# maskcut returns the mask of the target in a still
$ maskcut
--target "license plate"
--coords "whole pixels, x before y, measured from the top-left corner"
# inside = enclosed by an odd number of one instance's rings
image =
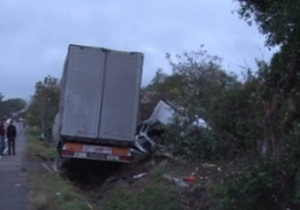
[[[112,153],[112,149],[109,147],[101,146],[85,145],[84,144],[83,150],[84,152],[93,153],[97,153],[110,154]]]
[[[86,153],[82,153],[78,152],[80,153],[75,152],[74,155],[74,157],[81,158],[86,158],[87,156],[87,154]]]
[[[101,159],[106,159],[106,155],[105,154],[93,153],[88,153],[88,157],[92,158]]]

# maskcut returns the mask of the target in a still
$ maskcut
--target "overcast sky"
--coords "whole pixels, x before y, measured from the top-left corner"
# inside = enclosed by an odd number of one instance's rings
[[[238,9],[238,4],[230,0],[191,0],[187,1],[173,0],[148,1],[144,0],[53,0],[49,1],[33,0],[0,0],[0,73],[0,92],[6,97],[3,99],[16,98],[23,98],[27,100],[34,94],[34,87],[37,82],[42,80],[48,75],[60,78],[69,43],[73,44],[102,47],[126,51],[138,51],[144,53],[145,59],[143,71],[142,84],[146,85],[150,82],[158,68],[162,68],[167,73],[171,71],[165,58],[165,53],[180,54],[200,49],[200,45],[204,44],[204,48],[211,55],[216,55],[223,58],[222,64],[224,69],[238,73],[243,69],[238,66],[248,66],[255,70],[255,58],[268,60],[272,54],[264,45],[264,38],[255,26],[250,27],[233,12]]]

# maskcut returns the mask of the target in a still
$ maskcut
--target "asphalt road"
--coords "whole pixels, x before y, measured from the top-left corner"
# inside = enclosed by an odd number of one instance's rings
[[[25,157],[24,159],[26,148],[25,136],[24,129],[19,125],[18,134],[16,140],[16,156],[9,156],[5,155],[0,158],[0,210],[29,210],[28,187],[28,175],[24,167],[25,161],[24,163]],[[4,153],[7,154],[7,147]]]

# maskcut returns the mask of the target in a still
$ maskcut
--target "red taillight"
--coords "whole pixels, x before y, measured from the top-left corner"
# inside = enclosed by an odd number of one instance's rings
[[[120,160],[123,161],[130,162],[131,160],[131,156],[120,156]]]
[[[74,152],[72,151],[66,150],[62,150],[61,154],[64,155],[69,156],[73,156],[74,154]]]

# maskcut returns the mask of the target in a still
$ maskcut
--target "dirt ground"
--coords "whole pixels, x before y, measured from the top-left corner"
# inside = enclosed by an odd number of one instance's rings
[[[116,190],[129,187],[137,191],[143,190],[157,175],[157,171],[160,171],[163,178],[163,184],[167,186],[175,186],[178,191],[178,196],[184,210],[194,210],[199,209],[203,210],[211,208],[215,201],[209,195],[209,191],[213,184],[228,179],[237,174],[242,170],[243,166],[232,162],[191,162],[180,160],[169,155],[158,155],[151,159],[142,163],[133,166],[125,167],[108,177],[101,187],[96,196],[99,200]]]
[[[202,161],[192,162],[179,159],[169,154],[157,154],[152,157],[137,164],[130,165],[118,164],[114,164],[110,162],[90,162],[90,165],[84,162],[80,165],[80,161],[75,164],[77,166],[70,170],[63,169],[59,172],[63,178],[67,178],[76,186],[86,192],[95,192],[92,199],[99,202],[106,196],[121,189],[129,189],[137,192],[141,192],[155,179],[159,176],[162,177],[161,184],[175,188],[183,210],[195,210],[199,209],[204,210],[213,208],[215,200],[209,196],[211,187],[215,184],[221,181],[225,181],[238,174],[242,171],[244,166],[240,165],[236,162],[223,161],[213,162],[206,162]],[[53,162],[50,162],[49,166],[50,168]],[[40,159],[41,163],[44,160]]]

